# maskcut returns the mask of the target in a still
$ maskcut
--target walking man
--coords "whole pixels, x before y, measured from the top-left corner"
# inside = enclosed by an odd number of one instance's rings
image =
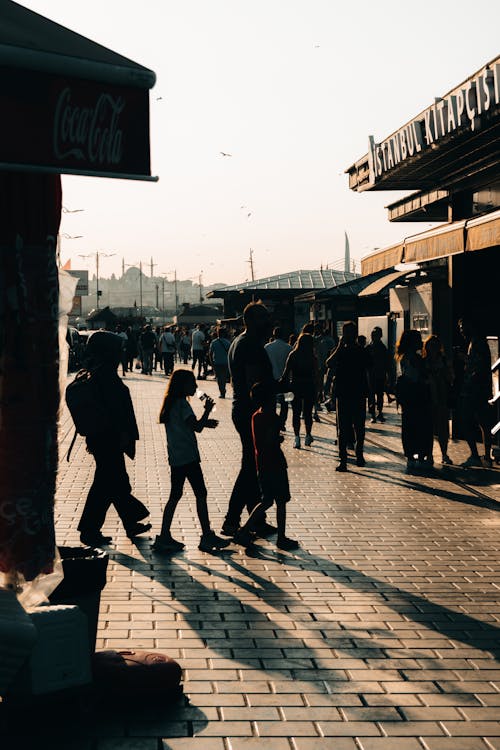
[[[342,336],[336,349],[327,361],[327,366],[333,370],[334,376],[334,393],[336,401],[339,450],[339,463],[335,470],[342,472],[347,471],[347,446],[352,440],[353,429],[356,441],[356,464],[361,467],[365,465],[365,461],[363,452],[364,446],[367,385],[367,376],[368,354],[356,342],[357,328],[356,323],[350,321],[343,324]]]
[[[382,330],[378,325],[371,331],[371,341],[367,348],[370,359],[368,374],[369,395],[368,402],[368,407],[371,417],[371,423],[374,424],[378,421],[382,423],[385,422],[383,411],[384,395],[387,381],[389,360],[387,348],[382,340]]]
[[[198,379],[202,378],[202,371],[204,356],[204,347],[205,335],[200,324],[198,324],[192,334],[192,369],[193,371],[198,363]]]
[[[242,449],[241,467],[231,495],[227,512],[222,528],[222,534],[233,537],[240,525],[241,514],[245,505],[249,513],[261,500],[261,493],[258,481],[251,425],[252,415],[255,409],[250,396],[251,389],[255,383],[270,383],[276,392],[276,384],[273,378],[271,364],[264,347],[270,331],[270,317],[267,308],[260,303],[251,302],[246,306],[243,313],[244,331],[232,343],[229,350],[229,367],[233,388],[232,420],[240,438]],[[267,523],[264,518],[260,522],[258,528],[254,529],[259,536],[264,537],[276,533],[277,528]]]
[[[228,357],[228,353],[230,346],[230,342],[227,338],[226,329],[220,326],[217,329],[217,337],[210,343],[209,352],[209,358],[213,368],[219,389],[220,398],[225,398],[226,390],[226,386],[229,380]]]

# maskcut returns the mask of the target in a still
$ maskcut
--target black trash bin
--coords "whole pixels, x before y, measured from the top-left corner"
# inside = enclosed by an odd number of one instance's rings
[[[101,592],[106,584],[106,575],[109,558],[108,554],[102,549],[86,547],[58,547],[62,561],[64,578],[54,591],[49,597],[50,604],[75,604],[86,614],[88,621],[89,643],[91,654],[95,651],[97,629]]]

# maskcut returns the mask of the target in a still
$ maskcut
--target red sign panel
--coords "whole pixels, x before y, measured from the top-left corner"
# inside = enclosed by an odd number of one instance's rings
[[[143,179],[150,176],[149,129],[149,102],[148,91],[142,88],[124,87],[74,78],[66,79],[58,76],[21,69],[0,67],[0,163],[3,167],[54,171],[77,174],[89,174]]]

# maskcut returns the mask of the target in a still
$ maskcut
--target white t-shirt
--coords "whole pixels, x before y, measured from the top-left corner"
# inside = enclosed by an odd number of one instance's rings
[[[169,464],[174,467],[200,461],[200,456],[197,444],[196,434],[193,429],[189,426],[188,421],[192,416],[195,416],[191,406],[185,398],[178,398],[173,402],[170,412],[169,417],[165,425],[166,431],[168,455]]]
[[[287,358],[292,348],[288,343],[279,338],[265,345],[265,350],[271,362],[273,370],[273,376],[275,380],[279,380],[281,377],[284,371]]]

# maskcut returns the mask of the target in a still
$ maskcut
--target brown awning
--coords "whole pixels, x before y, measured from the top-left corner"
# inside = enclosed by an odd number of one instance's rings
[[[363,276],[382,270],[390,268],[402,262],[404,244],[400,242],[400,244],[389,247],[372,254],[361,260],[361,270]]]
[[[400,278],[405,276],[409,271],[395,271],[384,276],[378,279],[359,292],[358,296],[363,297],[382,293],[384,291],[394,286]]]
[[[418,262],[451,255],[464,251],[465,247],[464,236],[464,221],[452,225],[448,228],[440,228],[432,232],[410,238],[405,241],[404,263]]]
[[[466,251],[474,251],[496,246],[500,245],[500,212],[498,211],[490,216],[479,219],[468,223],[467,228]]]

